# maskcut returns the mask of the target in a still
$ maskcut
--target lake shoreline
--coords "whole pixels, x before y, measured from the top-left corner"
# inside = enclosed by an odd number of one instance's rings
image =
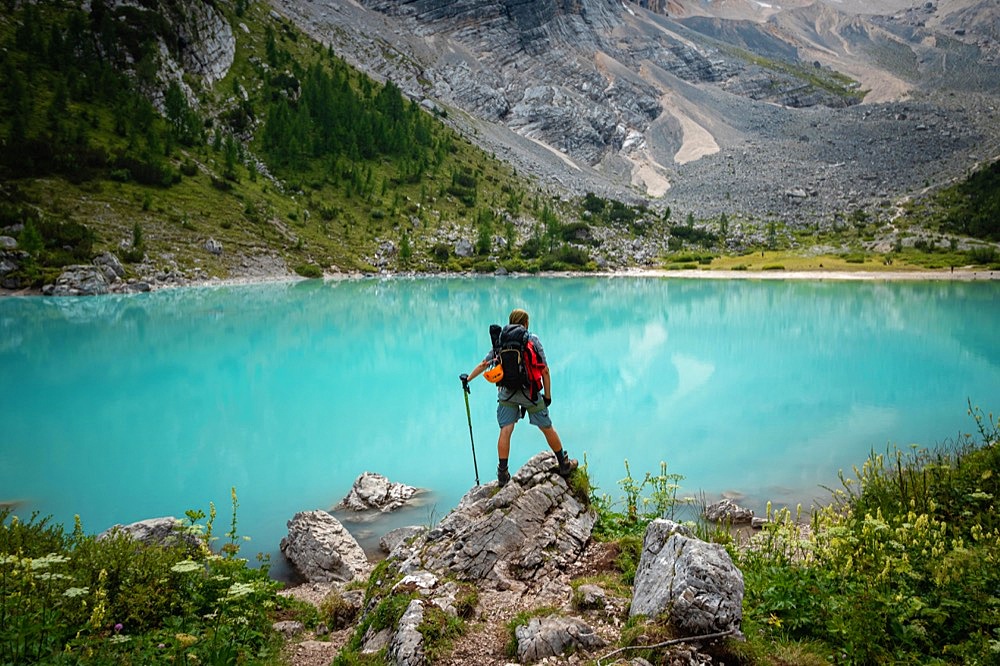
[[[644,268],[609,271],[522,273],[496,274],[467,272],[457,273],[426,272],[391,272],[371,273],[353,272],[324,274],[321,279],[328,281],[359,279],[396,279],[493,277],[498,279],[536,277],[562,278],[601,277],[610,279],[638,277],[680,279],[737,280],[800,280],[823,281],[954,281],[963,282],[1000,280],[1000,270],[898,270],[886,271],[812,270],[807,271],[761,270],[757,271],[712,269],[689,269],[675,270]],[[153,286],[151,292],[167,289],[236,286],[305,281],[310,278],[287,275],[216,278]],[[0,290],[0,297],[43,296],[41,289]],[[124,290],[109,293],[144,293]]]

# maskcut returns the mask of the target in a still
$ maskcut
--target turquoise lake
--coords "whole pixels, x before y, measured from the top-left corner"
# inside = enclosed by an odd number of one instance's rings
[[[429,524],[441,518],[475,482],[472,446],[459,374],[471,370],[488,351],[490,323],[504,323],[511,308],[524,307],[545,347],[553,378],[552,418],[569,453],[585,462],[599,491],[617,498],[626,458],[636,479],[666,463],[670,472],[684,475],[680,495],[714,499],[731,492],[760,514],[767,503],[807,506],[826,499],[838,473],[891,446],[942,446],[975,427],[966,410],[969,399],[986,412],[1000,410],[1000,283],[603,278],[442,278],[315,281],[169,290],[139,295],[80,298],[0,298],[0,455],[0,502],[13,503],[19,516],[38,511],[70,526],[78,513],[88,534],[116,524],[216,506],[216,534],[229,530],[232,486],[239,496],[238,532],[251,538],[242,554],[271,553],[279,578],[284,568],[277,546],[297,510],[332,508],[366,469],[427,490],[423,505],[373,524],[347,524],[366,544],[399,524]],[[495,389],[481,378],[472,383],[470,405],[480,482],[496,478]],[[515,468],[546,447],[542,435],[525,420],[514,431],[510,463]]]

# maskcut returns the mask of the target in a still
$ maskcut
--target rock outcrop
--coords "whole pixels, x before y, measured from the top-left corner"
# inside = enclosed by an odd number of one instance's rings
[[[393,481],[382,475],[366,471],[357,477],[348,493],[337,505],[335,509],[344,509],[357,512],[376,511],[385,513],[395,510],[403,506],[420,491],[417,488]]]
[[[702,635],[720,632],[740,633],[744,585],[742,573],[735,566],[723,546],[704,542],[686,535],[671,521],[659,518],[650,524],[644,537],[643,548],[636,574],[630,616],[644,615],[653,616],[668,612],[670,625],[687,635]]]
[[[518,581],[532,581],[556,575],[579,557],[588,541],[597,516],[575,496],[565,480],[555,473],[555,458],[547,451],[531,458],[514,474],[510,482],[497,492],[496,482],[476,487],[464,496],[459,505],[432,530],[396,551],[401,570],[407,572],[426,570],[489,586],[504,588]]]
[[[308,582],[325,582],[338,581],[345,582],[366,577],[371,572],[371,566],[361,547],[355,539],[335,518],[325,511],[314,510],[297,513],[288,523],[288,536],[280,541],[280,550],[299,574]]]
[[[83,296],[107,294],[110,290],[110,285],[104,271],[101,267],[92,265],[71,265],[65,267],[55,283],[42,289],[44,294],[54,296]]]

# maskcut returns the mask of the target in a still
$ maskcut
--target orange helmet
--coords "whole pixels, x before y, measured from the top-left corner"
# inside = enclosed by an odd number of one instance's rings
[[[497,363],[486,370],[482,375],[491,383],[497,384],[503,377],[503,368],[501,363]]]

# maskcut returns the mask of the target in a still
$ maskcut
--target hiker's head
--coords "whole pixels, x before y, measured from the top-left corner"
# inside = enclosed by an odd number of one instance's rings
[[[528,328],[529,317],[527,312],[521,309],[515,309],[510,313],[509,320],[509,324],[518,324],[526,328]]]

